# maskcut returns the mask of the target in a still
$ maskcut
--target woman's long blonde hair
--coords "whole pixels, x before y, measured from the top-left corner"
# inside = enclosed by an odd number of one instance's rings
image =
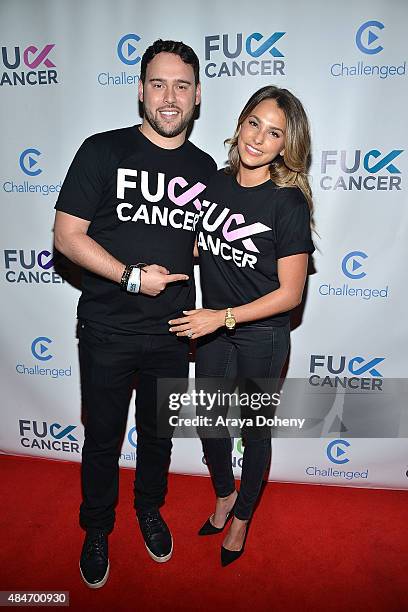
[[[308,170],[310,163],[310,152],[311,144],[309,122],[302,104],[289,90],[273,86],[265,86],[254,93],[246,104],[239,117],[236,129],[233,137],[225,141],[229,146],[227,173],[237,174],[240,160],[238,149],[238,135],[242,124],[260,102],[267,99],[274,99],[280,109],[284,112],[286,119],[286,126],[284,155],[279,155],[270,163],[270,179],[279,187],[298,187],[304,195],[308,203],[312,220],[313,206],[312,193],[308,178]]]

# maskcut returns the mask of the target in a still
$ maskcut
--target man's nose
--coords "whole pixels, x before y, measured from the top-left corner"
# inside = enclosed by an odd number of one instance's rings
[[[167,88],[165,92],[164,101],[168,104],[174,104],[174,103],[176,99],[175,93],[173,88],[169,87],[171,88]]]

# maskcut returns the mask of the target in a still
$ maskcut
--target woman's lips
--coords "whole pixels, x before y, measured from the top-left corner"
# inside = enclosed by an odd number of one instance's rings
[[[256,149],[250,145],[246,143],[245,147],[246,151],[252,156],[258,157],[262,155],[262,152]]]

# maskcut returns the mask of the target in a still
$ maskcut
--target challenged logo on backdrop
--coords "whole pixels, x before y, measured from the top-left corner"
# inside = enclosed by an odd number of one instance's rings
[[[384,24],[378,21],[368,21],[362,24],[358,29],[356,35],[356,44],[359,50],[364,53],[371,55],[381,52],[384,47],[377,43],[374,47],[373,43],[380,39],[376,31],[384,29]]]
[[[285,57],[278,43],[287,32],[277,32],[265,34],[256,32],[246,35],[242,33],[231,34],[216,34],[205,36],[204,41],[206,64],[204,70],[205,74],[208,78],[221,77],[250,76],[285,76],[285,61],[281,58]]]
[[[50,85],[58,83],[56,66],[53,60],[52,52],[56,44],[47,44],[43,47],[31,44],[22,50],[21,46],[10,47],[2,46],[1,51],[3,70],[0,77],[0,86]]]
[[[32,181],[33,178],[37,177],[44,172],[43,164],[40,165],[39,159],[43,153],[37,148],[33,147],[29,147],[22,150],[16,157],[15,167],[20,169],[27,179],[20,183],[21,179],[10,178],[3,181],[3,191],[8,194],[15,195],[19,194],[23,195],[27,194],[31,195],[36,194],[47,196],[51,194],[55,196],[60,191],[62,182],[54,183],[37,183]]]
[[[125,70],[117,72],[119,62],[127,67],[135,67],[140,63],[144,48],[139,48],[138,44],[143,38],[135,33],[127,33],[120,37],[120,39],[114,44],[116,52],[116,61],[110,66],[97,74],[97,81],[100,86],[113,86],[134,85],[138,83],[140,71],[136,72],[129,72]]]
[[[29,176],[36,176],[40,174],[42,170],[38,165],[38,157],[42,154],[39,150],[32,148],[28,148],[23,151],[20,156],[19,160],[19,164],[22,171]]]
[[[354,34],[350,31],[349,44],[351,47],[353,35],[354,40],[353,46],[355,51],[357,50],[356,59],[350,63],[349,60],[349,51],[345,49],[343,54],[348,60],[338,59],[330,65],[330,76],[337,78],[348,78],[357,79],[374,78],[385,79],[401,77],[406,75],[406,60],[395,56],[395,44],[389,45],[386,52],[391,61],[382,62],[377,59],[378,55],[384,51],[383,41],[384,35],[385,25],[381,22],[377,20],[368,20],[361,24],[357,29]],[[389,35],[393,36],[392,28],[388,26]],[[364,54],[364,59],[361,59],[361,53]],[[385,54],[380,55],[383,58]]]
[[[52,354],[49,353],[49,344],[53,343],[49,337],[41,336],[34,339],[31,345],[31,351],[33,356],[37,359],[41,361],[47,361],[52,359]]]
[[[118,57],[124,64],[129,65],[134,65],[140,62],[141,58],[137,53],[137,49],[134,44],[140,41],[140,37],[136,34],[126,34],[119,40],[117,48]]]
[[[336,464],[344,464],[349,462],[351,460],[347,456],[343,457],[346,453],[344,447],[349,448],[351,443],[346,440],[341,439],[337,439],[330,442],[327,447],[326,452],[328,459],[332,462]]]
[[[361,251],[353,251],[344,256],[341,265],[343,273],[349,278],[354,279],[360,279],[366,276],[366,272],[362,271],[357,272],[363,265],[360,260],[365,259],[369,256],[367,254]]]
[[[364,468],[357,471],[343,468],[344,465],[350,463],[349,451],[352,444],[347,440],[339,438],[331,441],[325,446],[325,456],[331,464],[334,464],[339,467],[335,467],[324,465],[310,465],[305,468],[305,472],[308,481],[312,479],[318,482],[323,479],[329,481],[333,484],[332,480],[345,481],[367,480],[369,473],[368,468]]]
[[[360,284],[355,282],[351,285],[339,279],[334,279],[327,282],[321,283],[318,288],[318,292],[320,296],[330,298],[348,298],[368,300],[383,298],[381,299],[386,299],[390,296],[389,285],[377,287],[373,287],[365,284],[365,282]],[[361,250],[354,250],[345,254],[340,261],[339,270],[347,278],[353,281],[361,281],[368,276],[368,263],[369,257],[367,253]]]
[[[50,353],[50,346],[54,341],[48,336],[36,336],[30,343],[30,357],[35,359],[35,363],[30,363],[25,359],[16,363],[15,370],[18,375],[33,377],[41,377],[45,381],[49,378],[55,380],[64,379],[72,376],[72,366],[65,364],[62,367],[60,362],[54,365],[54,354]],[[52,365],[47,362],[53,362]],[[38,362],[42,363],[39,366]]]

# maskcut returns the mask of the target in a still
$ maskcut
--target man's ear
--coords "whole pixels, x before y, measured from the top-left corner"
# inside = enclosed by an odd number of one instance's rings
[[[201,83],[198,83],[196,87],[195,104],[196,105],[200,104],[201,102]]]
[[[143,102],[143,84],[141,80],[139,78],[138,87],[138,95],[140,102]]]

